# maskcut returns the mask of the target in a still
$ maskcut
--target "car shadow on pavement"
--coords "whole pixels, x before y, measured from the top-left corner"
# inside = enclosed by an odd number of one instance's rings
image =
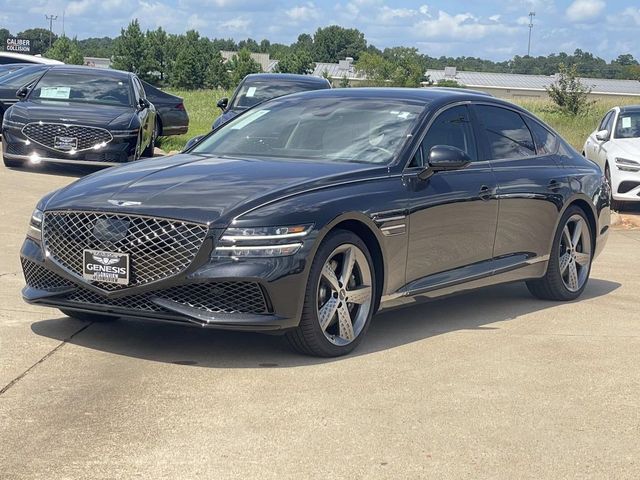
[[[413,304],[383,311],[376,315],[366,336],[356,351],[346,357],[327,359],[303,356],[292,351],[283,337],[241,332],[233,332],[203,328],[195,326],[128,319],[121,319],[111,322],[95,322],[69,338],[69,323],[78,324],[77,320],[61,317],[35,322],[31,327],[34,333],[90,349],[152,361],[213,368],[283,368],[332,362],[390,349],[449,332],[467,330],[495,329],[492,323],[511,320],[525,314],[556,307],[560,303],[537,300],[531,297],[523,283],[493,287],[434,301],[415,300]],[[598,279],[591,279],[582,297],[577,302],[607,295],[619,287],[619,283]]]

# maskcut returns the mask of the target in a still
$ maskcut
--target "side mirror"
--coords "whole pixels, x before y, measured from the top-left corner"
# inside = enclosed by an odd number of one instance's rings
[[[150,103],[147,99],[143,98],[142,97],[139,101],[139,106],[141,110],[143,110],[149,108],[151,104]]]
[[[226,97],[224,97],[217,102],[217,107],[224,111],[227,108],[228,104],[228,98]]]
[[[599,141],[608,141],[610,136],[610,132],[608,130],[604,129],[605,130],[601,130],[596,133],[596,139]]]
[[[26,86],[24,86],[22,87],[16,91],[16,97],[20,99],[22,99],[26,98],[27,94],[28,94],[29,90]]]
[[[183,152],[189,149],[201,140],[205,135],[198,135],[200,136],[196,136],[187,141],[187,142],[183,150],[182,149]]]
[[[444,145],[436,145],[430,149],[428,160],[428,166],[417,175],[420,180],[426,180],[431,177],[434,173],[441,171],[457,170],[465,167],[471,162],[471,158],[463,151],[456,147]]]

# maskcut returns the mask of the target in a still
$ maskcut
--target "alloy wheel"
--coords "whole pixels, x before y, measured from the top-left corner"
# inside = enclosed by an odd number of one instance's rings
[[[318,284],[317,297],[317,317],[322,331],[327,339],[332,343],[339,346],[347,345],[356,339],[363,329],[372,306],[373,291],[371,281],[372,277],[370,267],[364,252],[354,244],[343,244],[336,248],[329,256],[323,267]]]
[[[572,216],[567,220],[560,238],[559,258],[560,274],[565,287],[572,292],[579,291],[584,285],[588,278],[591,259],[591,238],[590,231],[585,219],[580,215],[577,214]]]

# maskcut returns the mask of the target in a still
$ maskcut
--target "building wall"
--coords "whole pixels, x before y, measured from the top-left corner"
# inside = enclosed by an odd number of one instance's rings
[[[535,99],[548,100],[549,97],[546,91],[535,90],[533,89],[516,89],[496,88],[480,86],[466,86],[468,88],[488,93],[496,97],[509,100],[520,99]],[[614,101],[617,99],[637,99],[640,104],[640,95],[619,95],[596,93],[589,93],[588,98],[595,100],[603,100]]]

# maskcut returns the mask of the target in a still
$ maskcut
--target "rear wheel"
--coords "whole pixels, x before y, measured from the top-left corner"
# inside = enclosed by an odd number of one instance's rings
[[[579,297],[585,289],[590,273],[593,248],[593,238],[590,224],[583,210],[576,206],[571,206],[563,215],[554,239],[554,243],[545,276],[539,279],[528,281],[527,286],[530,292],[535,296],[542,299],[564,301],[573,300]]]
[[[303,310],[299,326],[286,335],[293,347],[299,352],[316,356],[331,357],[340,356],[351,352],[360,342],[368,329],[373,312],[376,297],[375,274],[370,254],[365,243],[353,232],[338,230],[329,235],[318,250],[313,261],[305,294]]]
[[[63,309],[60,309],[61,312],[68,317],[83,321],[92,322],[104,322],[116,320],[118,316],[100,314]]]

